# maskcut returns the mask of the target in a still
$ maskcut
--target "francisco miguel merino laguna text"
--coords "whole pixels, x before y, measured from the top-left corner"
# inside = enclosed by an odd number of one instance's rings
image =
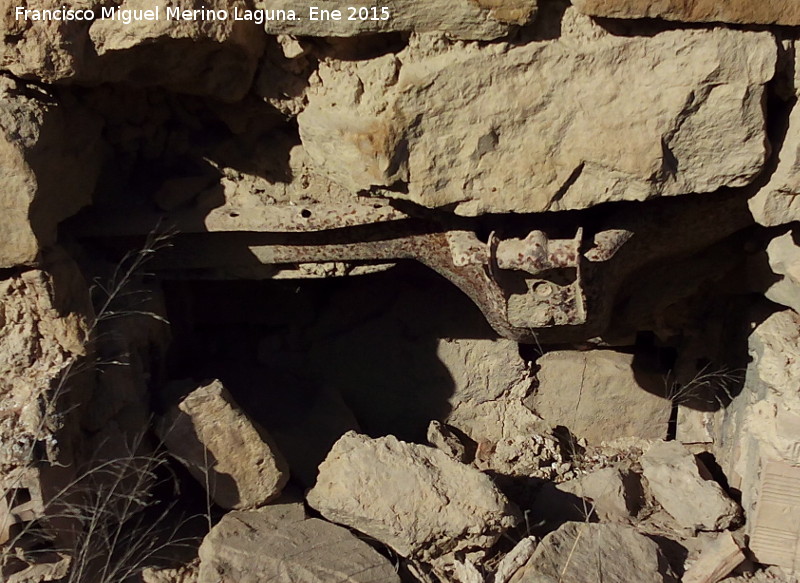
[[[155,6],[150,9],[124,9],[117,7],[103,7],[98,14],[94,9],[74,9],[63,6],[56,9],[28,9],[17,5],[15,9],[15,20],[38,21],[93,21],[99,19],[117,20],[126,25],[136,21],[159,21],[162,15],[161,6]],[[185,9],[167,6],[164,10],[166,19],[177,21],[212,21],[229,19],[253,22],[259,24],[269,21],[296,21],[301,19],[296,10],[272,9],[242,9],[235,7],[232,13],[224,9]],[[331,10],[310,6],[307,16],[308,20],[388,20],[391,16],[388,7],[348,7],[343,10]]]

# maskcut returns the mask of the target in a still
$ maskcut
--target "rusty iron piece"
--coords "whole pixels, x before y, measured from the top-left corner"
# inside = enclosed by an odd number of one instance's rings
[[[553,269],[576,267],[579,261],[582,238],[582,229],[578,229],[576,237],[571,240],[549,239],[545,233],[537,230],[533,231],[524,239],[510,239],[498,241],[496,256],[497,266],[501,269],[522,271],[534,275]]]
[[[555,253],[553,257],[536,263],[547,270],[570,268],[572,275],[560,281],[531,278],[529,272],[518,269],[492,269],[493,248],[501,249],[504,242],[492,236],[490,244],[480,242],[474,233],[449,231],[437,224],[416,220],[409,220],[317,233],[247,233],[185,234],[178,237],[171,248],[154,257],[150,267],[157,270],[197,273],[222,267],[232,273],[245,273],[260,266],[296,269],[299,264],[360,263],[383,263],[404,259],[415,260],[429,267],[455,284],[481,309],[490,325],[502,336],[523,342],[535,342],[535,328],[566,324],[576,325],[585,322],[584,295],[580,287],[578,257],[570,253],[579,248],[580,231],[574,240],[549,242],[546,247]],[[519,266],[532,270],[535,262],[520,261]],[[529,285],[528,291],[522,294],[505,290],[522,289]]]
[[[610,260],[622,247],[626,243],[633,237],[634,233],[628,230],[622,229],[610,229],[596,233],[593,238],[593,245],[589,250],[584,253],[584,257],[591,262],[602,262]]]

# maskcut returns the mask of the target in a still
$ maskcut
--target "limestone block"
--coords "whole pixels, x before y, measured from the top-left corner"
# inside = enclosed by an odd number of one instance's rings
[[[688,22],[721,22],[741,24],[774,24],[795,26],[800,24],[800,6],[793,0],[727,0],[723,2],[716,0],[693,0],[689,2],[682,0],[574,0],[573,4],[583,13],[591,16],[617,18],[657,18]]]
[[[449,44],[427,35],[415,36],[403,51],[367,61],[323,61],[308,91],[308,106],[298,117],[302,141],[317,170],[352,191],[379,189],[384,195],[405,198],[429,207],[453,206],[459,214],[474,215],[486,212],[535,212],[586,208],[607,201],[647,199],[749,184],[763,169],[767,150],[763,107],[764,86],[775,73],[778,46],[770,33],[713,29],[672,30],[649,36],[616,36],[569,8],[561,21],[561,37],[513,46],[502,44]]]
[[[360,6],[376,6],[378,10],[358,11],[359,5],[343,0],[329,1],[317,6],[330,11],[338,10],[341,18],[324,17],[318,13],[316,20],[310,11],[308,2],[299,0],[286,0],[270,1],[258,0],[255,7],[270,10],[294,10],[297,19],[276,18],[263,24],[269,34],[288,34],[304,36],[345,37],[368,33],[402,31],[425,32],[440,32],[457,39],[490,40],[505,36],[513,25],[520,25],[529,22],[536,12],[538,0],[397,0],[381,4],[364,4]],[[354,12],[348,7],[356,7]]]
[[[298,504],[300,517],[296,511],[288,513],[281,511],[277,514],[272,506],[250,511],[229,513],[208,533],[199,549],[200,563],[198,583],[259,583],[263,581],[290,581],[298,583],[327,583],[331,581],[346,583],[369,583],[374,582],[399,583],[399,578],[391,563],[366,543],[360,540],[346,529],[315,518],[304,519],[302,504]]]
[[[593,515],[605,522],[624,522],[634,515],[641,507],[643,500],[640,481],[637,476],[630,472],[626,472],[614,467],[607,467],[578,477],[558,485],[558,489],[588,500]]]
[[[349,431],[337,442],[320,468],[317,484],[307,495],[307,502],[329,520],[352,527],[386,544],[403,556],[427,561],[436,560],[448,553],[486,549],[493,545],[503,532],[519,521],[518,511],[495,486],[489,477],[474,469],[450,459],[445,453],[428,447],[399,441],[392,436],[374,439]]]
[[[607,350],[589,351],[556,351],[547,353],[538,359],[538,387],[532,395],[525,400],[525,404],[541,416],[552,426],[564,425],[575,435],[595,444],[623,437],[662,438],[666,436],[671,406],[668,400],[657,395],[664,393],[663,380],[659,376],[634,369],[633,355]]]
[[[0,268],[33,263],[37,258],[40,248],[55,243],[57,224],[89,203],[99,169],[99,120],[79,107],[66,108],[45,91],[26,87],[24,83],[0,76],[0,181],[3,185],[0,197]]]
[[[194,390],[166,415],[159,424],[159,433],[170,453],[186,466],[199,483],[208,489],[214,501],[224,508],[237,509],[259,506],[277,497],[288,479],[287,464],[266,431],[247,417],[220,382],[215,380]]]
[[[708,531],[721,530],[737,525],[742,516],[741,508],[734,502],[710,476],[700,461],[679,442],[655,442],[641,458],[643,474],[647,481],[649,490],[655,499],[683,528]]]
[[[544,538],[526,564],[511,578],[509,583],[596,583],[600,581],[613,581],[619,583],[662,583],[666,580],[662,565],[667,564],[657,544],[631,527],[611,524],[568,522]]]
[[[780,280],[771,285],[765,292],[765,296],[772,301],[791,308],[800,313],[800,247],[798,243],[800,236],[800,229],[794,228],[775,238],[768,245],[767,252],[770,268],[774,274],[781,276]]]

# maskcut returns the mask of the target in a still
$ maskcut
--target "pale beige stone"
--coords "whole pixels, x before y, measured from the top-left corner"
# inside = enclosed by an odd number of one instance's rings
[[[384,3],[360,4],[339,0],[315,4],[299,0],[288,0],[268,1],[260,0],[255,3],[257,8],[295,10],[296,20],[282,18],[265,22],[264,27],[269,34],[289,34],[305,36],[346,37],[368,33],[400,31],[427,32],[440,32],[457,39],[491,40],[506,35],[512,26],[526,24],[536,14],[537,0],[396,0]],[[330,12],[313,20],[310,5]],[[362,7],[370,8],[368,12],[357,10]],[[333,11],[339,11],[338,19],[333,15]]]
[[[741,508],[733,501],[711,477],[707,470],[698,459],[681,444],[677,442],[655,442],[640,460],[649,491],[655,499],[677,522],[683,528],[708,531],[722,530],[738,524],[742,516]]]
[[[101,19],[94,21],[89,30],[89,37],[98,57],[95,61],[89,61],[79,75],[79,79],[106,81],[121,81],[144,86],[162,86],[174,91],[211,96],[228,101],[239,101],[250,88],[266,39],[263,31],[255,22],[234,19],[234,9],[243,10],[248,6],[244,0],[207,0],[201,4],[188,0],[126,0],[118,6],[123,10],[145,10],[159,8],[160,19],[152,21],[140,20],[123,25],[119,20]],[[166,17],[167,6],[183,9],[228,10],[228,19],[213,19],[173,20]],[[143,64],[147,71],[146,77],[141,74]]]
[[[615,0],[574,0],[573,4],[583,13],[594,16],[616,18],[658,18],[688,22],[723,22],[741,24],[775,24],[795,26],[800,24],[800,6],[793,0]]]
[[[611,524],[568,522],[544,538],[526,564],[514,574],[509,583],[596,583],[600,581],[613,581],[617,583],[662,583],[666,580],[662,565],[666,564],[657,544],[631,527]]]
[[[687,568],[681,583],[716,583],[724,578],[746,559],[740,546],[729,532],[724,532],[702,549],[698,558]]]
[[[473,552],[491,547],[504,532],[519,521],[518,511],[495,486],[489,477],[474,469],[454,461],[441,451],[424,446],[402,442],[391,436],[375,439],[349,431],[334,446],[326,460],[321,464],[317,484],[307,495],[307,502],[329,520],[349,526],[381,541],[403,556],[428,561],[440,559],[446,554],[467,551]]]
[[[186,466],[198,482],[207,488],[214,501],[224,508],[237,509],[259,506],[278,496],[289,477],[287,464],[266,431],[247,417],[220,382],[216,380],[194,390],[163,418],[159,426],[159,433],[170,453]]]
[[[533,394],[525,400],[525,404],[541,416],[552,426],[564,425],[575,435],[595,444],[623,437],[635,437],[657,439],[665,437],[671,409],[670,401],[658,395],[664,392],[663,379],[657,375],[635,369],[633,355],[607,350],[588,351],[556,351],[547,353],[538,359],[538,386]]]
[[[17,466],[27,466],[33,457],[35,444],[39,443],[44,446],[49,456],[54,456],[59,447],[55,437],[64,418],[58,416],[53,400],[57,394],[62,400],[66,392],[72,390],[78,391],[69,375],[71,369],[85,356],[89,325],[85,316],[69,310],[58,302],[53,278],[43,271],[29,270],[18,276],[0,281],[0,411],[0,472],[4,473]],[[74,289],[60,289],[59,294],[80,293]]]
[[[800,468],[784,462],[770,461],[763,466],[756,515],[751,528],[750,547],[758,562],[787,568],[796,571],[800,565]]]
[[[346,529],[315,518],[306,519],[296,511],[277,511],[268,506],[257,510],[229,513],[208,533],[200,547],[199,583],[260,583],[266,581],[284,581],[296,583],[327,583],[334,581],[345,583],[399,583],[399,578],[391,563],[366,543],[360,540]],[[302,505],[298,504],[299,512],[302,513]]]
[[[767,151],[762,102],[765,84],[774,76],[777,50],[775,40],[769,33],[715,29],[673,30],[650,36],[615,36],[570,9],[564,15],[559,39],[527,43],[521,46],[464,44],[452,45],[428,36],[418,36],[401,52],[365,61],[323,61],[308,93],[308,106],[298,117],[303,145],[317,169],[341,185],[355,191],[392,186],[401,187],[381,192],[432,207],[452,205],[459,214],[512,211],[529,212],[586,208],[606,201],[647,199],[749,184],[763,169]]]
[[[773,302],[792,308],[796,312],[800,312],[800,247],[798,243],[800,236],[800,229],[794,228],[781,235],[774,238],[767,247],[767,254],[771,271],[782,279],[772,284],[765,292],[765,296]]]
[[[582,475],[558,485],[558,489],[587,500],[592,515],[605,522],[627,522],[642,506],[642,492],[637,476],[614,467],[608,467]]]
[[[32,263],[37,259],[40,248],[55,243],[57,224],[89,203],[99,168],[98,140],[100,129],[99,120],[79,107],[66,108],[47,92],[0,75],[0,182],[4,186],[0,190],[0,268]]]

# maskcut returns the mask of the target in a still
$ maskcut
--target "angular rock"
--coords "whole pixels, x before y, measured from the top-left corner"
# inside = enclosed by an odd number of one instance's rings
[[[97,62],[89,62],[80,74],[80,78],[110,82],[123,82],[146,86],[162,86],[173,91],[210,96],[227,101],[237,101],[243,97],[251,86],[266,39],[262,29],[254,22],[234,19],[233,15],[236,8],[241,12],[249,6],[244,0],[207,0],[201,4],[191,0],[125,0],[118,6],[122,10],[151,10],[159,7],[160,19],[152,21],[140,20],[123,25],[119,20],[105,19],[94,20],[89,30],[89,36],[98,56]],[[167,7],[189,10],[201,8],[214,11],[228,10],[228,19],[208,18],[178,21],[166,17]],[[143,64],[148,74],[142,75]]]
[[[627,472],[609,466],[557,485],[558,489],[589,501],[592,514],[602,521],[607,522],[624,522],[636,514],[643,504],[643,494],[638,476],[631,472]]]
[[[728,531],[721,534],[711,543],[702,550],[700,555],[686,570],[682,579],[682,583],[716,583],[726,577],[735,568],[745,560],[745,556],[741,548]]]
[[[796,312],[800,312],[800,244],[800,229],[794,228],[782,235],[774,238],[767,247],[767,252],[770,268],[774,274],[781,276],[780,280],[772,284],[765,292],[765,296],[772,301],[791,308]]]
[[[693,0],[689,2],[682,0],[574,0],[573,4],[584,14],[598,17],[619,18],[658,18],[669,20],[688,22],[720,22],[742,24],[774,24],[795,26],[800,24],[800,6],[792,0],[727,0],[723,2],[716,0]]]
[[[778,50],[771,34],[723,29],[673,30],[650,36],[615,36],[568,8],[561,23],[561,37],[522,45],[451,45],[426,36],[414,38],[403,51],[367,61],[323,62],[308,92],[308,106],[298,117],[303,144],[318,170],[352,191],[395,186],[384,195],[406,198],[429,207],[454,206],[456,213],[474,215],[486,212],[535,212],[586,208],[606,201],[647,199],[749,184],[763,169],[766,155],[765,124],[762,103],[765,85],[774,75]]]
[[[596,583],[600,581],[612,581],[616,583],[664,583],[665,577],[662,565],[666,564],[657,544],[631,527],[609,524],[569,522],[544,538],[526,564],[511,578],[509,583]]]
[[[510,476],[538,478],[544,480],[551,480],[569,473],[571,468],[570,464],[563,459],[560,446],[557,440],[551,435],[535,433],[527,436],[522,435],[512,438],[504,438],[494,443],[485,441],[479,443],[475,461],[475,466],[484,471],[490,470],[496,473]]]
[[[772,311],[771,307],[767,312],[754,311],[751,321],[760,322],[751,333],[748,340],[749,363],[746,370],[744,386],[725,410],[719,433],[716,454],[720,465],[728,477],[731,487],[742,492],[742,503],[746,516],[755,517],[765,463],[769,460],[794,464],[800,457],[800,393],[796,390],[800,383],[800,316],[792,310]],[[753,520],[748,520],[747,531],[752,536]]]
[[[73,106],[67,108],[51,95],[42,90],[0,75],[0,181],[3,185],[0,198],[0,269],[34,263],[41,247],[54,244],[57,224],[89,203],[99,169],[99,120],[83,109]]]
[[[800,108],[793,106],[789,115],[788,126],[778,157],[778,163],[768,182],[749,199],[748,204],[751,213],[756,222],[765,226],[776,226],[800,220]],[[796,98],[800,92],[800,58],[796,53],[795,43],[792,43],[789,52],[795,56],[787,64],[794,75],[788,79]],[[800,5],[795,9],[800,10]]]
[[[190,563],[179,567],[171,568],[148,568],[141,572],[142,583],[198,583],[198,574],[199,561],[196,559]]]
[[[391,563],[366,543],[358,539],[346,529],[315,518],[307,519],[293,511],[289,513],[282,511],[277,516],[272,507],[268,506],[257,510],[229,513],[209,532],[199,549],[200,563],[198,583],[260,583],[264,581],[290,581],[296,583],[327,583],[334,581],[345,583],[370,583],[374,582],[399,583],[399,578]]]
[[[463,463],[467,463],[468,455],[464,443],[447,426],[434,419],[429,425],[427,435],[427,440],[430,445],[442,451],[454,460]]]
[[[684,528],[695,530],[712,531],[722,530],[738,524],[742,517],[741,509],[722,489],[711,477],[708,471],[698,459],[681,444],[677,442],[655,442],[641,458],[642,469],[650,492],[657,502]]]
[[[672,405],[668,400],[657,395],[664,393],[663,379],[657,375],[634,368],[634,355],[607,350],[587,351],[556,351],[547,353],[538,359],[538,388],[524,403],[553,426],[565,425],[574,435],[594,444],[624,437],[665,438]]]
[[[212,0],[201,3],[190,0],[171,1],[127,0],[113,5],[122,11],[159,9],[159,19],[125,21],[118,18],[102,18],[102,7],[110,6],[97,0],[76,0],[65,5],[69,8],[93,11],[95,18],[86,20],[17,19],[13,4],[5,3],[0,10],[0,33],[14,41],[0,44],[0,65],[18,77],[35,78],[47,83],[62,82],[98,83],[119,82],[147,86],[163,86],[175,91],[212,96],[220,99],[237,100],[249,90],[266,38],[263,29],[253,22],[233,19],[233,7],[245,8],[247,3],[240,0]],[[168,6],[183,9],[229,10],[229,18],[168,19],[166,12]],[[65,4],[54,0],[36,0],[21,6],[30,10],[54,10]]]
[[[238,509],[259,506],[277,497],[288,480],[288,469],[284,459],[265,430],[250,420],[241,410],[220,381],[216,380],[194,390],[166,415],[159,424],[159,433],[167,448],[209,492],[214,501],[223,508]]]
[[[538,541],[536,537],[530,536],[519,541],[509,553],[504,556],[498,565],[494,574],[493,583],[507,583],[516,572],[527,563],[535,551]]]
[[[338,10],[341,16],[339,20],[330,17],[313,19],[307,2],[297,0],[259,1],[255,2],[257,8],[294,10],[298,19],[277,19],[265,22],[265,30],[271,34],[288,34],[304,36],[345,37],[369,33],[401,31],[426,32],[440,32],[457,39],[490,40],[505,36],[513,25],[521,25],[530,21],[536,12],[538,0],[396,0],[390,3],[376,5],[376,9],[358,10],[359,6],[343,0],[330,1],[319,7],[331,11]],[[350,10],[355,5],[356,11]]]
[[[348,431],[336,444],[321,466],[317,484],[307,495],[307,502],[328,519],[352,527],[388,545],[402,556],[428,561],[435,560],[449,553],[485,549],[493,545],[501,534],[518,522],[518,511],[494,485],[489,477],[469,467],[454,461],[443,452],[428,447],[402,442],[391,436],[375,439]]]
[[[60,446],[67,445],[69,440],[65,431],[55,436],[68,419],[60,408],[65,405],[64,397],[84,398],[74,376],[63,377],[87,354],[86,345],[89,329],[86,313],[70,303],[79,303],[79,293],[89,291],[60,286],[64,281],[40,270],[28,270],[17,276],[0,281],[0,403],[0,475],[6,476],[8,471],[16,467],[26,467],[41,445],[50,461],[56,461]]]

